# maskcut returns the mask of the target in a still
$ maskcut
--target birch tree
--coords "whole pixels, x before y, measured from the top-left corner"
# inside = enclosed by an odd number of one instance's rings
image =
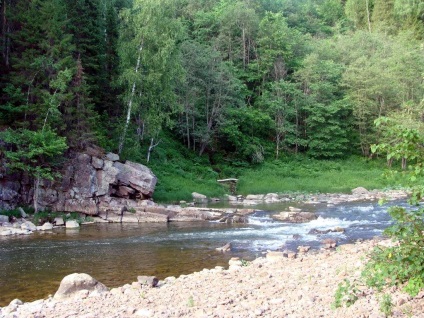
[[[184,36],[184,29],[181,21],[175,14],[175,1],[169,0],[135,0],[131,8],[122,11],[122,19],[123,25],[120,36],[119,50],[121,73],[119,82],[125,92],[122,97],[126,108],[118,149],[120,153],[123,151],[128,129],[133,114],[139,114],[138,121],[143,123],[143,132],[139,132],[139,136],[146,136],[155,138],[163,126],[172,126],[171,115],[175,113],[178,108],[175,91],[184,74],[181,65],[179,55],[179,44]]]

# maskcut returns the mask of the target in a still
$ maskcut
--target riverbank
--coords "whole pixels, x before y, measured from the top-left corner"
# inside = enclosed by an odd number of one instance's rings
[[[193,193],[193,202],[180,201],[180,205],[157,204],[152,201],[141,201],[131,200],[116,206],[115,210],[109,210],[105,213],[94,215],[79,214],[79,220],[91,220],[85,223],[156,223],[179,222],[208,221],[216,221],[224,223],[248,223],[247,215],[257,212],[253,207],[262,204],[291,203],[310,205],[325,204],[329,207],[351,202],[385,200],[389,201],[406,199],[408,195],[407,190],[375,190],[369,191],[361,186],[352,190],[352,194],[313,194],[297,193],[293,194],[271,193],[259,195],[236,196],[226,195],[225,201],[230,208],[216,208],[206,207],[209,203],[221,200],[216,198],[210,198],[198,193]],[[60,212],[47,214],[43,226],[37,226],[28,220],[22,209],[22,218],[13,218],[13,222],[9,222],[9,217],[0,214],[0,236],[25,235],[31,234],[35,231],[50,231],[57,227],[76,228],[80,227],[75,220],[69,220],[70,214],[66,215]]]
[[[344,245],[334,249],[302,254],[298,254],[296,258],[283,257],[273,252],[250,263],[232,261],[233,265],[226,269],[220,267],[174,278],[170,277],[159,283],[159,287],[146,287],[137,282],[103,292],[80,291],[68,298],[59,300],[54,297],[23,304],[16,300],[6,307],[0,309],[0,317],[8,318],[15,317],[140,317],[362,317],[384,317],[380,309],[381,294],[362,286],[360,282],[360,272],[366,260],[366,254],[379,242],[373,240],[360,243]],[[413,298],[393,287],[389,292],[391,296],[393,305],[392,312],[394,317],[424,317],[424,292]],[[338,285],[344,278],[357,285],[359,298],[352,306],[333,309],[334,295]]]

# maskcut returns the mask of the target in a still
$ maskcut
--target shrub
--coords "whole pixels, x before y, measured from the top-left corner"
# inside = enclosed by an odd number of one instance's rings
[[[359,292],[355,284],[352,284],[348,279],[344,279],[344,281],[338,284],[338,287],[336,291],[334,296],[335,300],[332,304],[333,309],[341,307],[344,305],[348,307],[355,303],[358,298],[358,294]]]
[[[376,247],[370,255],[371,259],[367,264],[362,274],[365,279],[366,284],[371,287],[375,287],[380,290],[387,285],[401,285],[406,284],[404,290],[414,297],[424,286],[424,209],[409,211],[401,207],[393,207],[388,211],[394,221],[393,225],[385,230],[384,234],[388,235],[395,242],[395,246],[391,247]]]

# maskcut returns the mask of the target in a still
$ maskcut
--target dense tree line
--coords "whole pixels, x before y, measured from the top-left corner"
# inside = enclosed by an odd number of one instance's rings
[[[148,160],[151,151],[160,142],[161,134],[166,130],[188,148],[200,155],[207,153],[211,159],[226,158],[237,162],[256,163],[268,158],[301,152],[317,158],[335,158],[357,153],[367,156],[371,154],[371,145],[388,137],[373,122],[382,117],[418,124],[423,121],[424,29],[424,2],[414,0],[75,0],[2,0],[0,25],[1,75],[0,127],[4,153],[12,161],[19,161],[15,154],[32,148],[36,151],[25,166],[34,168],[43,165],[49,172],[50,157],[68,148],[82,150],[91,145],[97,144],[127,156]]]

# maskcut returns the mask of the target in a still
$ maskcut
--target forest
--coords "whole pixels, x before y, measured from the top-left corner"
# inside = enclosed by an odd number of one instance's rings
[[[69,151],[82,151],[95,144],[122,157],[153,166],[159,175],[171,165],[173,158],[192,158],[188,165],[195,170],[197,165],[210,166],[210,173],[229,178],[232,167],[248,167],[300,154],[308,158],[332,160],[356,155],[371,158],[377,152],[386,155],[389,165],[395,159],[404,168],[411,157],[409,151],[411,143],[422,143],[424,128],[424,2],[419,0],[79,0],[2,0],[0,8],[1,91],[0,112],[0,139],[1,155],[12,169],[23,170],[36,177],[51,178],[61,155]]]

